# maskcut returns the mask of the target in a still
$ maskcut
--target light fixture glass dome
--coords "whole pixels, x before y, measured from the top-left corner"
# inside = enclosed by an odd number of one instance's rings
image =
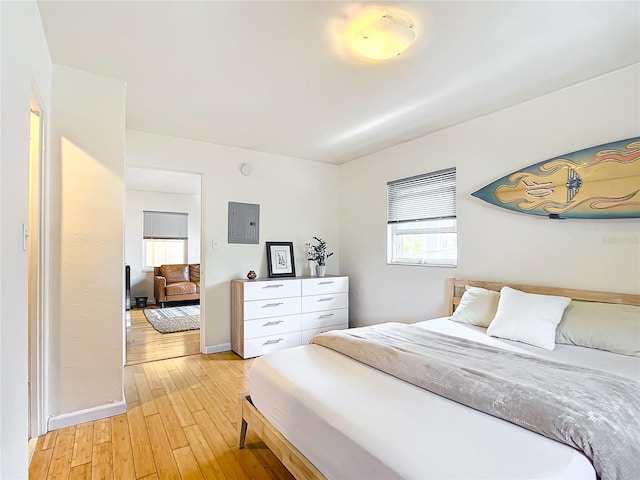
[[[361,28],[355,30],[352,40],[352,46],[358,54],[371,59],[386,59],[394,57],[406,50],[415,39],[415,32],[412,24],[403,19],[388,12],[382,12],[373,17],[368,17],[363,24]]]

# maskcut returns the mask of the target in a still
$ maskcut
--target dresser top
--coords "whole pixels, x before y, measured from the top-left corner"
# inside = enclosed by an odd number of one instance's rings
[[[275,281],[286,281],[306,279],[314,279],[331,278],[346,277],[346,275],[327,274],[323,277],[311,276],[282,277],[270,278],[266,277],[262,278],[257,278],[253,280],[245,279],[237,279],[231,280],[235,282],[252,283]]]

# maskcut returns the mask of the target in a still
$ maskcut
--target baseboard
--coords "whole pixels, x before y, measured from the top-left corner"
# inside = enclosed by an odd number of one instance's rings
[[[48,421],[48,431],[55,430],[70,426],[114,416],[124,413],[126,413],[126,401],[119,401],[113,403],[56,416],[51,416]]]
[[[217,353],[221,352],[230,351],[231,349],[231,344],[229,343],[225,343],[223,344],[207,346],[205,348],[205,354]]]

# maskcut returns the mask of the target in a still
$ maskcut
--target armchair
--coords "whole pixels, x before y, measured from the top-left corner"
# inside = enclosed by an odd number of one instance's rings
[[[172,265],[163,265],[159,267],[154,267],[154,295],[156,303],[163,308],[167,302],[194,300],[200,300],[200,264],[174,264]]]

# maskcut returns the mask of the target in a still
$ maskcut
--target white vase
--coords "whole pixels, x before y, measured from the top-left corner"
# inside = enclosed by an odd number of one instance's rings
[[[308,261],[309,273],[311,277],[315,277],[316,275],[316,265],[314,261],[310,260]]]
[[[324,277],[326,273],[326,265],[317,265],[316,267],[316,271],[317,277]]]

